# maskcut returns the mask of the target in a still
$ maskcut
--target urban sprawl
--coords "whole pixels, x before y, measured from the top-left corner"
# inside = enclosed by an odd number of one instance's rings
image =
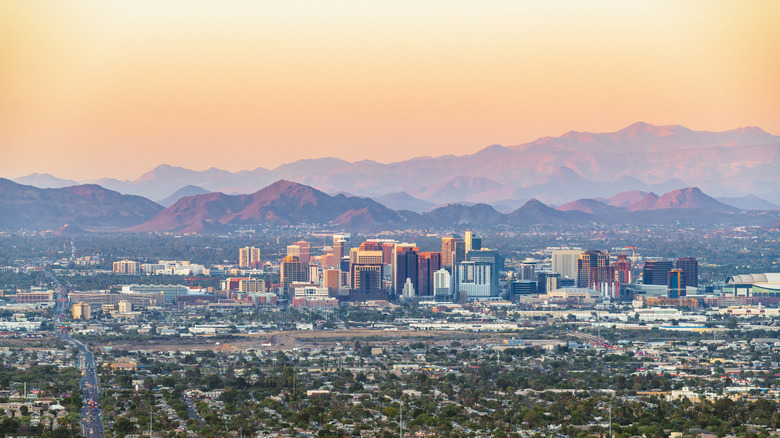
[[[645,437],[722,436],[766,437],[780,434],[780,271],[773,269],[778,257],[777,231],[746,228],[699,230],[670,227],[625,231],[588,230],[587,238],[571,237],[579,230],[475,231],[355,234],[292,227],[259,233],[251,229],[220,237],[162,235],[62,237],[45,233],[0,236],[0,335],[0,436],[171,437],[420,437],[641,436]],[[672,241],[664,251],[654,240]]]

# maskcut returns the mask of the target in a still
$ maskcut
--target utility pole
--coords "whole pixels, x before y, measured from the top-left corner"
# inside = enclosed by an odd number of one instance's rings
[[[597,331],[599,340],[600,342],[600,327],[601,329],[600,320],[600,316],[597,312]]]
[[[403,438],[403,426],[402,407],[402,400],[400,396],[399,398],[399,426],[400,430],[399,435],[400,438]]]

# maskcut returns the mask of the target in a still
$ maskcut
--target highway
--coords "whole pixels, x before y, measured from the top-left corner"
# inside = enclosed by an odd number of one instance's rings
[[[81,411],[81,423],[84,437],[89,438],[104,438],[105,434],[103,429],[102,414],[99,401],[99,389],[93,355],[84,344],[78,341],[68,338],[69,342],[81,351],[78,356],[79,362],[79,366],[82,371],[82,377],[80,382],[83,404]]]
[[[99,388],[93,355],[88,349],[86,345],[72,338],[64,324],[65,319],[64,312],[68,310],[65,304],[65,290],[53,276],[49,276],[57,285],[59,290],[56,296],[56,316],[57,322],[56,333],[59,338],[68,342],[79,350],[78,358],[78,367],[82,373],[80,384],[82,399],[81,419],[82,435],[87,438],[105,438],[99,399]]]

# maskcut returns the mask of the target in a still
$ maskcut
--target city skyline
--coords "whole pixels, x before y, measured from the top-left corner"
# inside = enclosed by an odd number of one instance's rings
[[[771,2],[667,2],[627,3],[602,1],[594,3],[558,2],[495,3],[488,6],[465,2],[417,4],[396,2],[391,9],[345,1],[325,6],[305,1],[286,5],[231,4],[230,9],[214,2],[132,2],[85,2],[74,8],[48,1],[34,5],[17,2],[2,5],[0,85],[0,140],[4,146],[3,176],[16,177],[38,172],[80,180],[103,177],[134,178],[160,162],[195,169],[214,167],[235,171],[259,167],[270,168],[300,159],[331,156],[355,161],[368,158],[385,164],[418,156],[465,155],[493,144],[514,145],[570,131],[611,132],[640,120],[657,125],[680,124],[695,130],[721,131],[756,125],[772,133],[780,132],[780,123],[773,116],[780,98],[777,53],[779,39],[772,22],[780,6]]]

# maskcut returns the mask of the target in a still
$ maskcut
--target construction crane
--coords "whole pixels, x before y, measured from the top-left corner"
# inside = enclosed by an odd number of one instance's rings
[[[636,247],[634,246],[627,246],[623,248],[626,249],[631,249],[632,251],[632,262],[635,262],[636,258],[635,251],[636,251]]]

